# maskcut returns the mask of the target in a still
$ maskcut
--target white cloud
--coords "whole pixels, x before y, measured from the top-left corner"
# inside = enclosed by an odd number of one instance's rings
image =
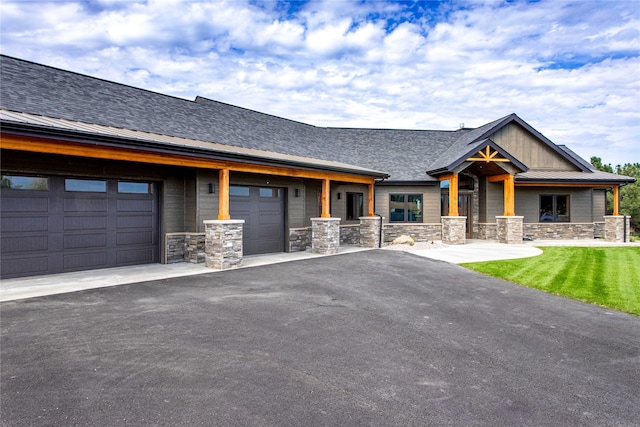
[[[635,2],[611,2],[597,1],[485,2],[401,3],[339,1],[316,1],[292,4],[293,14],[282,3],[238,1],[193,2],[184,1],[119,2],[24,2],[4,0],[0,24],[1,50],[6,54],[190,99],[198,95],[318,125],[376,127],[455,129],[459,123],[474,127],[514,112],[557,143],[566,143],[587,159],[594,154],[613,164],[640,160],[640,13]]]

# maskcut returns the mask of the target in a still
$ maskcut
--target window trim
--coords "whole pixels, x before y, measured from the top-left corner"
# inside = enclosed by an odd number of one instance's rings
[[[346,192],[345,205],[346,205],[345,212],[346,210],[345,216],[346,220],[351,221],[357,221],[362,216],[364,216],[364,193],[360,192]],[[358,215],[353,215],[355,208],[358,212]],[[350,199],[355,198],[357,200],[352,200],[350,204]],[[352,209],[349,209],[351,204]],[[356,201],[359,200],[359,203]]]
[[[389,222],[400,223],[422,223],[424,219],[424,193],[389,193]],[[391,198],[394,196],[403,196],[404,201],[403,204],[403,220],[394,220],[391,210],[392,209],[391,204],[392,203]],[[420,207],[419,212],[415,214],[416,218],[415,220],[410,220],[409,199],[412,195],[420,198]]]
[[[538,222],[543,223],[566,223],[571,222],[571,216],[570,212],[571,202],[571,194],[539,194],[538,212]],[[566,217],[566,219],[559,219],[561,216],[558,212],[558,199],[565,198],[566,208],[566,215],[562,215],[562,217]],[[551,212],[543,211],[543,210],[543,197],[551,197]],[[544,220],[541,218],[546,217]]]

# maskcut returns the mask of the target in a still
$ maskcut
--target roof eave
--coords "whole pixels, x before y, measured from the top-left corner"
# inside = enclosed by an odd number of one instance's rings
[[[12,134],[45,138],[55,138],[67,140],[74,142],[104,146],[134,149],[157,153],[188,155],[201,158],[210,159],[235,161],[268,166],[291,167],[308,170],[336,172],[375,178],[389,178],[388,174],[384,172],[354,167],[354,168],[325,165],[318,165],[311,162],[301,162],[235,153],[223,152],[192,147],[177,146],[165,143],[140,139],[134,139],[118,136],[97,134],[76,130],[60,129],[30,124],[12,122],[3,120],[1,124],[2,132]]]

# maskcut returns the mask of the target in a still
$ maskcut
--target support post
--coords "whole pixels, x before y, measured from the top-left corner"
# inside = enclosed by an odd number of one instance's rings
[[[205,228],[205,258],[206,266],[215,269],[227,269],[240,267],[242,265],[243,253],[243,230],[244,220],[204,220]]]
[[[496,216],[497,228],[497,236],[499,243],[510,244],[522,244],[523,240],[523,216],[513,216],[515,215],[508,216]]]
[[[380,247],[380,242],[381,236],[380,229],[382,218],[378,216],[364,216],[359,218],[360,222],[360,247],[376,248]]]
[[[330,213],[330,180],[328,178],[324,179],[323,178],[322,187],[321,201],[322,207],[321,218],[330,218],[331,214]]]
[[[375,193],[375,189],[374,184],[373,182],[368,185],[368,209],[367,216],[372,217],[376,216],[375,215],[375,205],[374,207],[375,201],[374,195]]]
[[[333,254],[338,253],[340,242],[340,218],[311,218],[312,226],[312,252],[322,254]]]
[[[604,217],[605,223],[605,240],[609,242],[616,242],[623,243],[629,241],[630,225],[630,216],[613,215]]]
[[[620,186],[618,185],[614,185],[613,188],[613,216],[618,216],[620,215],[619,210],[619,190]]]
[[[514,175],[509,174],[505,177],[504,184],[504,216],[515,216],[515,195],[514,197],[515,190]]]
[[[230,220],[229,205],[229,169],[221,169],[219,172],[219,205],[218,220]]]

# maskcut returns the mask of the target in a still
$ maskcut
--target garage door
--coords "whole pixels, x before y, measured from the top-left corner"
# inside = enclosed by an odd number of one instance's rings
[[[230,215],[232,219],[241,219],[245,220],[243,231],[243,251],[245,255],[279,252],[284,252],[284,232],[285,190],[281,188],[238,186],[230,186]]]
[[[84,179],[49,176],[38,177],[15,175],[2,175],[1,200],[1,277],[6,278],[57,273],[158,262],[158,211],[157,192],[154,183],[101,179]]]

